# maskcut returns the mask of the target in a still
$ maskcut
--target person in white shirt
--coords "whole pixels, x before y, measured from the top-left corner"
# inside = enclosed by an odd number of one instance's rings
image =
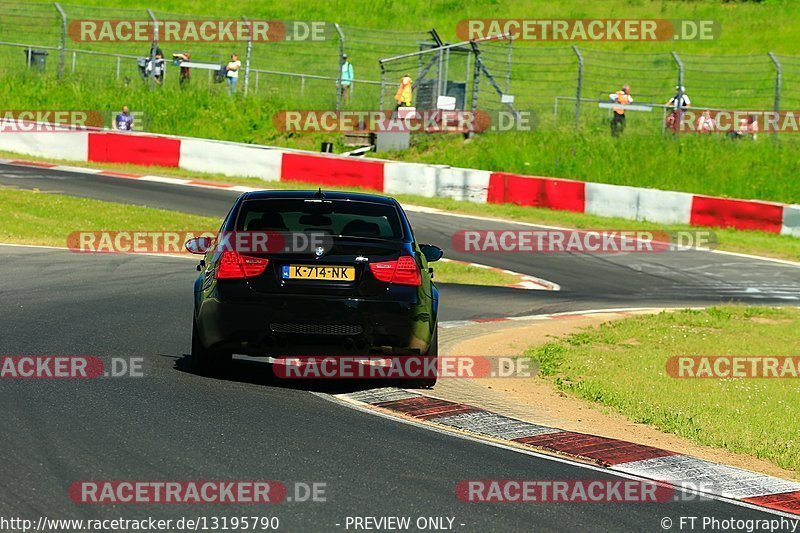
[[[675,86],[676,94],[664,105],[673,107],[673,109],[667,117],[666,122],[667,127],[677,134],[683,121],[684,109],[690,107],[691,102],[687,94],[685,94],[685,87],[681,86]]]
[[[714,120],[711,116],[710,110],[704,110],[701,116],[698,120],[696,128],[698,133],[710,133],[716,130],[716,124]]]
[[[687,108],[691,106],[691,102],[688,96],[685,92],[685,87],[681,86],[675,86],[676,94],[665,104],[668,106],[672,106],[675,110]]]
[[[231,60],[226,66],[226,77],[228,88],[229,94],[235,94],[238,81],[238,72],[241,67],[241,61],[238,60],[238,56],[235,53],[231,55]]]

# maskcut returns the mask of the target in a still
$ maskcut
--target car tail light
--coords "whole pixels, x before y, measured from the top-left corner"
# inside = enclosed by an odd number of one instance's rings
[[[400,256],[397,260],[373,263],[368,264],[374,277],[380,281],[402,285],[408,285],[417,286],[421,285],[421,277],[419,269],[413,256]]]
[[[242,255],[235,251],[223,251],[217,266],[216,275],[216,279],[238,279],[257,276],[263,273],[270,260],[256,257]]]

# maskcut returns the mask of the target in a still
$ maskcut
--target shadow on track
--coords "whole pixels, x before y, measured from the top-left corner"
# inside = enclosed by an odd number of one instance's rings
[[[395,387],[408,388],[408,384],[399,379],[316,379],[300,378],[296,379],[282,378],[275,375],[271,364],[258,360],[246,360],[234,358],[231,365],[226,369],[213,376],[204,375],[197,372],[192,368],[191,354],[183,354],[176,358],[174,368],[178,371],[196,375],[208,379],[216,379],[250,384],[255,385],[332,394],[339,394],[385,387]]]

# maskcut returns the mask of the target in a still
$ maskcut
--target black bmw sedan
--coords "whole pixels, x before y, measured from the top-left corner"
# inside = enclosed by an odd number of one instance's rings
[[[367,355],[377,353],[394,356],[415,356],[434,363],[438,355],[437,334],[438,291],[428,264],[442,258],[443,251],[436,246],[417,243],[406,215],[397,200],[379,195],[321,191],[262,191],[245,193],[236,200],[215,239],[199,238],[186,242],[187,250],[204,255],[194,287],[194,309],[192,339],[192,362],[198,372],[209,374],[223,369],[235,354],[280,358],[292,355]],[[407,382],[406,386],[432,386],[436,380],[435,374]]]

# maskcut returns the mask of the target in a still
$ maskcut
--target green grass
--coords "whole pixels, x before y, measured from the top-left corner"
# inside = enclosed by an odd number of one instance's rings
[[[457,201],[449,198],[429,198],[413,195],[394,195],[402,203],[436,208],[447,212],[488,217],[543,225],[582,229],[645,230],[675,231],[697,229],[687,225],[667,225],[598,216],[588,214],[512,205],[484,204]],[[715,229],[717,249],[741,253],[747,253],[800,262],[800,238],[755,231],[744,231],[733,229]],[[238,178],[217,174],[192,172],[180,169],[164,167],[146,167],[128,164],[90,163],[82,162],[79,166],[179,177],[185,177],[273,189],[307,189],[312,186],[308,183],[265,181],[255,178]],[[0,151],[0,157],[46,161],[74,166],[77,163],[56,159],[27,156]],[[332,190],[359,190],[345,187],[326,187]]]
[[[158,4],[162,18],[171,12],[231,18],[243,14],[253,18],[337,21],[345,25],[346,49],[353,58],[357,78],[379,79],[378,57],[415,50],[426,29],[435,26],[445,40],[454,40],[457,22],[474,17],[613,18],[714,19],[724,28],[716,41],[612,42],[581,44],[586,59],[584,96],[594,98],[628,80],[640,100],[662,102],[670,96],[677,77],[670,51],[678,51],[686,65],[685,82],[696,105],[742,109],[771,109],[776,74],[766,51],[794,55],[800,34],[800,3],[786,0],[755,2],[612,0],[603,3],[494,0],[466,3],[454,0],[406,3],[400,17],[393,2],[360,0],[313,3],[296,0],[275,4],[247,0],[232,7],[228,1],[216,0],[199,5],[185,0],[170,0]],[[796,179],[800,158],[800,142],[788,133],[776,142],[764,135],[755,143],[733,143],[721,138],[700,138],[687,134],[676,140],[660,135],[660,113],[631,113],[623,139],[610,139],[604,114],[588,103],[582,107],[579,134],[571,132],[572,109],[562,103],[557,125],[552,111],[554,95],[574,96],[576,60],[567,43],[514,43],[509,91],[516,96],[519,109],[534,111],[536,131],[484,134],[467,144],[458,136],[415,136],[412,149],[401,154],[380,154],[398,159],[646,187],[741,198],[753,198],[791,203],[800,201],[800,182]],[[263,76],[257,91],[252,78],[249,96],[227,97],[223,84],[209,85],[203,75],[195,76],[189,89],[179,90],[174,78],[152,92],[138,79],[134,60],[123,61],[118,78],[113,58],[79,56],[75,74],[69,73],[71,57],[67,57],[67,75],[61,83],[55,79],[57,53],[51,53],[44,75],[20,69],[22,49],[0,47],[0,71],[5,79],[1,93],[5,109],[90,109],[111,112],[124,104],[144,113],[149,131],[316,150],[322,141],[333,141],[337,152],[345,150],[339,134],[289,134],[275,130],[271,116],[282,109],[327,109],[335,104],[333,81]],[[261,68],[335,76],[339,43],[332,41],[311,45],[296,43],[258,44],[253,47],[253,65]],[[0,24],[0,40],[20,41],[19,27],[27,27],[25,41],[57,44],[52,32],[59,30],[51,5],[41,4],[29,15],[24,14]],[[65,8],[72,18],[143,16],[145,4],[128,0],[79,0]],[[784,58],[782,108],[797,109],[800,104],[800,59]],[[351,108],[375,109],[378,94],[372,85],[356,86]],[[107,43],[89,45],[71,42],[70,46],[143,55],[147,45]],[[501,46],[484,50],[487,61],[503,87],[506,49]],[[484,79],[479,92],[479,108],[497,108],[496,96]],[[197,54],[225,58],[231,49],[227,44],[198,45]],[[461,79],[466,73],[462,60],[451,60],[450,79]],[[166,53],[184,46],[164,43]],[[102,13],[85,6],[104,6]]]
[[[161,229],[203,231],[216,231],[219,227],[221,220],[214,217],[205,217],[146,207],[120,204],[110,202],[52,194],[0,188],[0,242],[67,247],[67,235],[73,232],[86,231],[157,230]]]
[[[221,219],[213,217],[205,217],[140,206],[134,206],[54,194],[17,190],[0,187],[0,243],[29,244],[66,247],[69,234],[79,231],[135,231],[164,230],[214,232],[220,227]],[[505,286],[518,281],[516,277],[503,273],[454,262],[442,262],[431,265],[435,270],[436,281],[440,283]]]
[[[796,423],[799,406],[798,379],[676,379],[666,375],[665,366],[668,357],[697,355],[774,356],[797,356],[797,332],[800,327],[800,308],[779,309],[730,306],[696,311],[687,310],[635,317],[602,325],[528,351],[527,355],[539,361],[542,376],[561,390],[620,412],[635,422],[654,425],[660,430],[684,437],[702,445],[712,446],[769,460],[781,467],[800,473],[800,426]]]
[[[430,265],[434,268],[435,274],[435,278],[436,282],[455,283],[488,286],[498,286],[502,287],[514,284],[520,281],[517,277],[500,271],[478,267],[472,265],[451,261],[443,261]]]

